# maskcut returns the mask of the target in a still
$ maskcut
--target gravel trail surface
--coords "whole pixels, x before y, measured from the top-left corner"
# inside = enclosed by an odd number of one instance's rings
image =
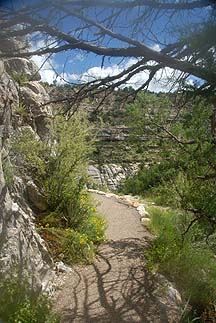
[[[93,194],[94,199],[99,202],[98,209],[100,213],[104,215],[107,220],[108,224],[107,234],[108,242],[102,245],[94,262],[87,266],[75,266],[70,273],[63,275],[60,286],[54,296],[55,308],[62,313],[62,323],[155,323],[179,323],[179,310],[175,303],[175,300],[158,284],[154,278],[148,271],[145,264],[145,251],[151,237],[150,233],[140,224],[140,217],[136,209],[123,204],[113,197],[109,198],[103,195]]]

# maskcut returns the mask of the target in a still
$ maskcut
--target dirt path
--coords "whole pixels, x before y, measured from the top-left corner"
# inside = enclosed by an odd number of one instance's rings
[[[147,244],[150,238],[150,234],[140,223],[139,215],[135,209],[119,203],[115,198],[108,198],[103,195],[98,195],[94,194],[94,198],[101,203],[97,208],[106,218],[108,222],[107,237],[109,241],[100,247],[98,255],[94,263],[88,266],[83,267],[79,266],[73,268],[73,271],[65,276],[61,288],[56,292],[55,299],[56,308],[62,312],[62,323],[156,323],[179,322],[179,314],[174,301],[158,285],[153,279],[147,270],[145,264],[145,255],[144,248]]]

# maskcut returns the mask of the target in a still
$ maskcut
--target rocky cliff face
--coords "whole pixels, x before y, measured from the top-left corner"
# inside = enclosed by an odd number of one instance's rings
[[[50,279],[53,275],[53,263],[46,249],[44,242],[35,230],[34,221],[34,213],[32,209],[29,205],[43,209],[43,199],[35,184],[31,179],[26,177],[25,171],[19,171],[18,175],[14,175],[12,188],[9,190],[8,186],[5,181],[5,171],[3,166],[6,160],[10,165],[10,161],[9,147],[10,139],[18,129],[29,128],[38,138],[38,140],[46,140],[49,132],[48,128],[52,114],[52,110],[50,106],[41,107],[49,98],[43,86],[39,83],[40,77],[36,67],[32,61],[21,58],[7,59],[0,61],[0,268],[4,271],[9,271],[11,267],[18,266],[25,272],[31,273],[35,283],[45,289],[48,287]],[[19,39],[12,42],[7,42],[2,49],[12,50],[15,48],[23,46],[23,41]]]
[[[120,164],[116,164],[110,163],[109,164],[97,165],[98,164],[90,165],[88,168],[88,173],[93,179],[93,181],[99,189],[108,189],[112,191],[116,191],[121,185],[127,177],[132,175],[136,173],[138,169],[139,164],[132,163],[125,166]]]

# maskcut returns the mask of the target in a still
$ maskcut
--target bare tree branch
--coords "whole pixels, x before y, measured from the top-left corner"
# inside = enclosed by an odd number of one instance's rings
[[[97,6],[117,8],[128,9],[132,8],[137,7],[147,6],[151,8],[163,10],[192,10],[196,8],[204,8],[208,6],[213,4],[215,2],[212,0],[198,0],[194,1],[176,2],[171,3],[169,2],[164,1],[164,2],[152,0],[146,0],[124,1],[106,0],[79,0],[77,1],[73,1],[73,5],[76,6],[80,6],[84,8],[88,7]]]
[[[154,20],[163,16],[166,9],[169,15],[168,23],[175,19],[174,15],[182,10],[186,12],[192,12],[201,8],[208,7],[213,10],[215,2],[211,0],[192,0],[173,2],[165,1],[133,0],[122,1],[94,0],[75,0],[71,1],[63,0],[38,1],[33,5],[28,5],[13,12],[9,10],[3,10],[0,16],[0,40],[21,36],[29,35],[38,32],[49,37],[55,41],[55,45],[48,45],[44,48],[28,52],[23,50],[11,52],[1,49],[0,57],[4,58],[17,57],[29,57],[36,55],[56,54],[63,51],[67,51],[78,49],[88,53],[93,53],[102,58],[102,66],[105,57],[128,58],[138,58],[140,62],[136,69],[128,70],[128,75],[123,79],[126,83],[132,76],[144,70],[150,71],[148,80],[139,88],[146,88],[155,75],[157,71],[166,67],[182,72],[178,78],[186,78],[189,74],[205,81],[206,85],[216,86],[216,73],[215,68],[209,68],[205,66],[205,55],[215,48],[215,41],[213,38],[195,49],[184,39],[179,39],[171,44],[164,44],[160,51],[156,50],[145,41],[149,37],[143,33],[142,27],[144,18],[146,24],[150,23],[148,28],[154,39],[157,39],[153,29]],[[140,12],[135,11],[134,24],[129,31],[127,26],[123,26],[128,29],[122,32],[121,20],[130,16],[130,11],[134,8],[139,8]],[[79,21],[76,26],[72,24],[68,31],[62,27],[62,23],[67,18],[76,19]],[[119,82],[115,76],[114,79],[105,78],[97,83],[99,85],[111,82],[115,80],[117,84],[122,84],[121,78],[124,76],[119,73]],[[114,39],[116,42],[117,46],[109,46]],[[92,8],[98,9],[96,14],[92,15]],[[145,66],[141,63],[145,59]],[[16,28],[21,25],[24,28]],[[126,75],[125,70],[122,74]]]

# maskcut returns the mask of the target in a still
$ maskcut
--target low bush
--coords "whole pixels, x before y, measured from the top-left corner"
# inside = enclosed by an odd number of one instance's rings
[[[46,294],[43,294],[39,291],[34,290],[31,286],[27,279],[28,278],[23,278],[18,275],[12,275],[5,278],[2,276],[0,280],[0,295],[1,299],[0,304],[0,320],[9,323],[59,323],[59,319],[51,311],[51,304]]]
[[[94,253],[96,244],[104,241],[105,227],[105,221],[93,211],[90,195],[87,191],[86,184],[88,182],[87,167],[88,159],[93,150],[92,145],[92,136],[87,118],[83,113],[78,112],[71,119],[66,121],[62,116],[57,116],[54,121],[52,130],[50,128],[50,138],[49,142],[42,142],[28,127],[21,130],[14,138],[12,145],[16,161],[19,167],[14,166],[19,171],[25,171],[26,174],[32,177],[38,188],[43,194],[46,199],[47,205],[47,210],[37,216],[37,226],[39,231],[43,236],[47,243],[49,249],[52,253],[55,259],[65,259],[69,264],[87,261],[91,259]]]
[[[91,241],[95,244],[97,244],[101,243],[105,241],[105,232],[107,225],[105,219],[101,216],[96,214],[92,214],[84,221],[81,227],[80,232],[86,234]]]
[[[153,208],[152,206],[149,210],[151,217],[151,222],[150,227],[152,231],[157,235],[153,242],[150,253],[148,255],[148,264],[152,270],[156,270],[161,269],[163,265],[167,264],[169,261],[173,261],[173,257],[178,255],[179,251],[181,250],[182,240],[181,234],[177,224],[178,217],[174,212],[170,211],[161,210],[158,208]],[[170,263],[168,264],[172,267]],[[174,231],[174,227],[176,228]]]
[[[79,227],[75,229],[68,227],[70,228],[61,227],[61,223],[54,221],[59,218],[54,215],[48,215],[45,219],[46,221],[37,225],[37,227],[40,233],[45,240],[48,248],[54,259],[58,260],[62,260],[68,263],[68,264],[83,263],[91,261],[97,250],[98,245],[106,240],[105,235],[106,226],[106,222],[102,216],[96,214],[96,211],[92,206],[86,215],[85,219]]]
[[[65,232],[62,245],[63,248],[64,260],[70,264],[73,263],[81,263],[92,260],[92,259],[94,255],[95,249],[93,241],[91,241],[87,235],[73,230],[74,229],[66,229]]]
[[[85,200],[86,195],[85,190],[87,179],[86,166],[90,155],[92,151],[92,142],[88,122],[84,114],[78,113],[70,120],[66,121],[65,118],[59,116],[54,119],[53,126],[50,130],[50,137],[48,142],[41,141],[29,127],[16,132],[12,139],[11,148],[15,162],[15,171],[24,173],[32,178],[38,187],[46,198],[48,207],[47,210],[50,213],[55,213],[66,226],[74,227],[79,226],[85,216],[86,212],[87,204]]]
[[[12,188],[11,187],[13,183],[14,177],[14,170],[13,166],[10,161],[10,160],[6,158],[5,160],[4,158],[2,165],[4,173],[5,181],[6,184],[8,188]]]
[[[12,77],[19,85],[20,86],[24,86],[28,81],[28,79],[26,75],[21,73],[18,73],[14,71],[11,76],[12,76]]]
[[[155,187],[157,187],[161,184],[175,176],[176,172],[177,165],[171,162],[165,161],[164,162],[155,164],[150,166],[150,168],[141,168],[138,173],[131,177],[126,180],[121,189],[122,192],[126,194],[131,193],[135,195],[142,195],[150,191]]]
[[[203,239],[200,226],[196,224],[186,233],[188,226],[192,219],[191,215],[170,210],[165,210],[154,207],[149,210],[152,220],[150,225],[152,230],[156,235],[148,254],[148,264],[152,270],[161,272],[175,282],[187,301],[189,299],[192,308],[201,313],[212,304],[216,302],[216,263],[214,254],[208,245]]]

